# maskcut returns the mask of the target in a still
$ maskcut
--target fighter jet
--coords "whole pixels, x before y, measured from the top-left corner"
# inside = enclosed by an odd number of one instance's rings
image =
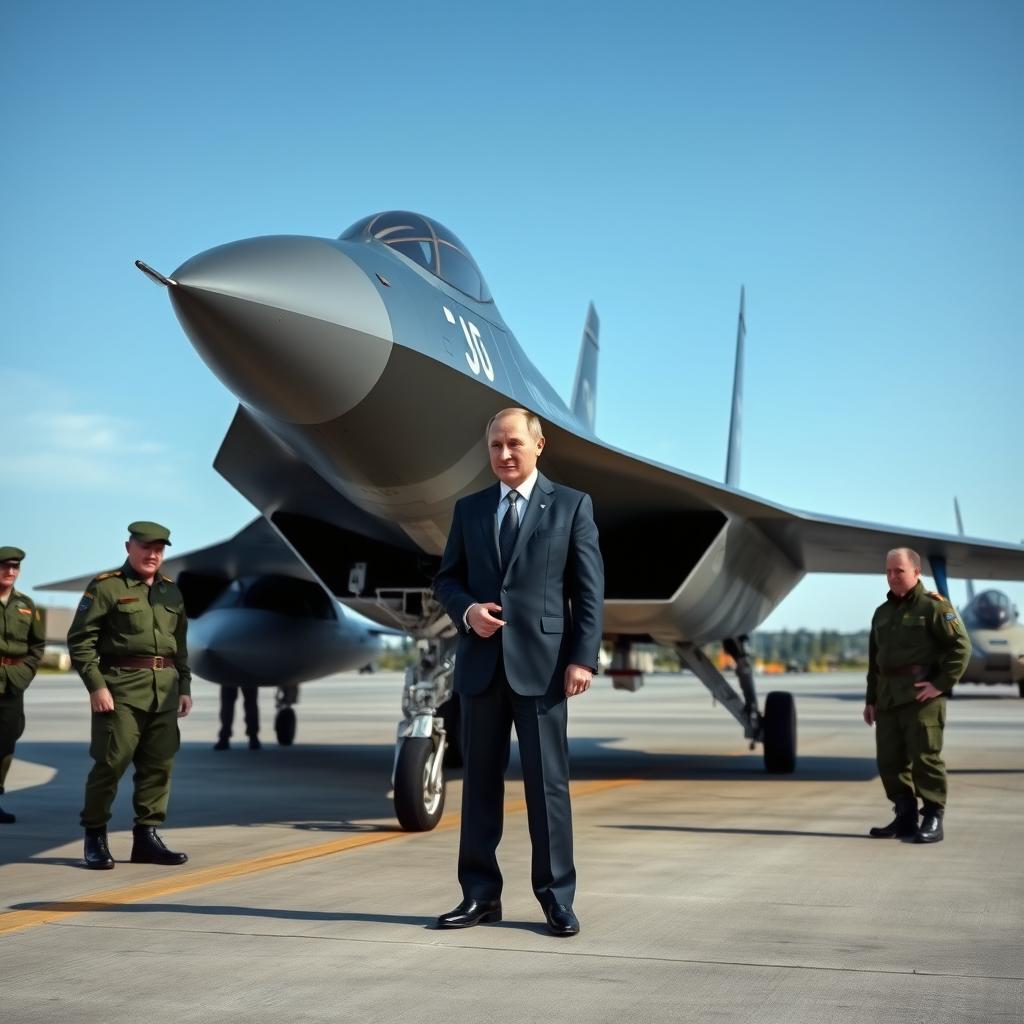
[[[297,727],[296,705],[301,683],[330,674],[371,667],[383,648],[385,634],[402,635],[397,629],[387,629],[343,608],[288,549],[268,522],[259,517],[228,541],[166,560],[160,570],[176,580],[183,595],[189,622],[188,641],[191,668],[199,677],[220,685],[274,687],[276,691],[275,734],[284,747],[293,744]],[[39,589],[54,591],[83,591],[92,575],[47,584]]]
[[[886,527],[803,513],[604,444],[594,433],[599,331],[596,314],[587,319],[571,404],[566,404],[536,369],[499,312],[477,264],[459,238],[432,218],[401,210],[363,217],[338,238],[269,235],[226,244],[190,258],[168,277],[140,262],[138,267],[167,290],[177,318],[202,359],[241,402],[214,465],[258,510],[313,577],[346,606],[385,626],[400,626],[418,641],[421,657],[406,679],[393,780],[396,814],[405,829],[432,829],[443,810],[455,630],[430,592],[457,498],[493,483],[481,429],[502,406],[522,406],[538,414],[546,427],[545,473],[593,496],[606,570],[605,630],[618,670],[628,672],[634,643],[668,643],[741,726],[747,741],[763,743],[765,767],[771,772],[791,772],[796,763],[796,712],[791,694],[777,691],[759,707],[745,638],[808,572],[879,572],[888,549],[908,543],[923,552],[943,590],[948,575],[1024,580],[1024,547]],[[736,657],[739,694],[704,656],[700,645],[723,640]]]
[[[1011,683],[1018,686],[1020,696],[1024,699],[1024,626],[1020,625],[1018,609],[1006,594],[998,590],[988,589],[976,595],[973,580],[967,579],[968,603],[960,609],[960,615],[968,630],[972,645],[972,657],[960,682],[994,685]],[[959,502],[955,497],[954,503],[958,532],[963,537],[964,531]]]

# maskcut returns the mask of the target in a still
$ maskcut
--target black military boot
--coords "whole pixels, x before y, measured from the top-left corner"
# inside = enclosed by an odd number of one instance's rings
[[[224,751],[230,749],[229,737],[221,735],[213,746],[213,750],[218,751]]]
[[[940,842],[944,839],[943,825],[944,809],[935,805],[926,804],[923,810],[921,824],[914,837],[915,843],[935,843]]]
[[[0,808],[0,824],[12,824],[16,822],[16,816]]]
[[[107,831],[105,827],[85,828],[84,855],[85,866],[90,869],[99,870],[114,869],[115,863],[109,851],[107,839]]]
[[[133,845],[131,855],[131,862],[166,865],[177,865],[184,864],[188,859],[187,854],[169,850],[157,833],[154,826],[146,826],[136,825],[133,829]]]
[[[888,825],[881,827],[872,827],[869,831],[869,835],[873,838],[915,838],[918,830],[918,813],[916,797],[900,797],[894,802],[895,817]]]

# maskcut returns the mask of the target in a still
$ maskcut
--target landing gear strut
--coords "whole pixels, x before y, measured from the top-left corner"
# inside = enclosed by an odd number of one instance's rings
[[[724,644],[725,651],[735,660],[741,697],[697,646],[686,644],[676,645],[683,662],[741,725],[752,750],[758,741],[763,744],[764,765],[767,772],[773,774],[790,774],[795,770],[797,745],[797,726],[795,702],[791,693],[776,690],[767,695],[763,715],[758,709],[752,666],[746,647],[747,637],[728,638]]]
[[[457,738],[458,709],[452,693],[455,651],[457,634],[446,614],[427,591],[414,590],[378,591],[378,603],[389,610],[398,625],[416,639],[417,659],[406,671],[402,700],[403,720],[398,724],[392,783],[396,816],[402,828],[408,831],[430,831],[436,826],[444,810],[446,783],[444,770],[449,741],[448,727]]]
[[[275,718],[274,727],[278,742],[283,746],[289,746],[293,744],[295,738],[297,726],[297,717],[293,705],[299,701],[299,692],[297,683],[291,685],[279,687],[275,696],[275,706],[277,710]]]

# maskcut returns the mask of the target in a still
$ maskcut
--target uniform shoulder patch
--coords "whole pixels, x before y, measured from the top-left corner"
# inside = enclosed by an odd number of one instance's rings
[[[949,612],[944,615],[945,621],[955,621],[957,617],[955,612]]]

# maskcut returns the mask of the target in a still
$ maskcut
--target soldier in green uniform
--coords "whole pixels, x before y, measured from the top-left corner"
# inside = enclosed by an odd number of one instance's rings
[[[966,670],[972,648],[966,631],[950,601],[940,594],[926,591],[920,579],[921,557],[910,548],[899,548],[887,553],[886,574],[890,590],[884,603],[875,611],[871,625],[866,700],[863,716],[866,723],[876,729],[877,763],[884,790],[895,807],[895,818],[887,825],[869,830],[874,838],[907,838],[923,844],[942,841],[947,790],[946,771],[941,754],[948,693]],[[922,801],[919,822],[918,796]]]
[[[134,522],[128,527],[127,560],[120,569],[95,576],[82,597],[67,637],[70,655],[89,692],[92,715],[90,755],[95,762],[87,780],[81,822],[85,830],[85,864],[92,869],[114,868],[107,841],[107,827],[119,780],[130,762],[135,765],[132,863],[183,864],[188,855],[167,849],[155,829],[166,817],[173,759],[180,743],[177,719],[186,716],[192,707],[186,637],[187,624],[182,593],[170,578],[159,573],[170,534],[166,528],[153,522]]]
[[[25,729],[24,692],[33,679],[44,650],[45,637],[39,613],[31,599],[14,588],[26,552],[16,547],[0,546],[0,794],[4,794],[4,787],[17,742]],[[0,824],[10,824],[16,822],[16,817],[0,808]]]

